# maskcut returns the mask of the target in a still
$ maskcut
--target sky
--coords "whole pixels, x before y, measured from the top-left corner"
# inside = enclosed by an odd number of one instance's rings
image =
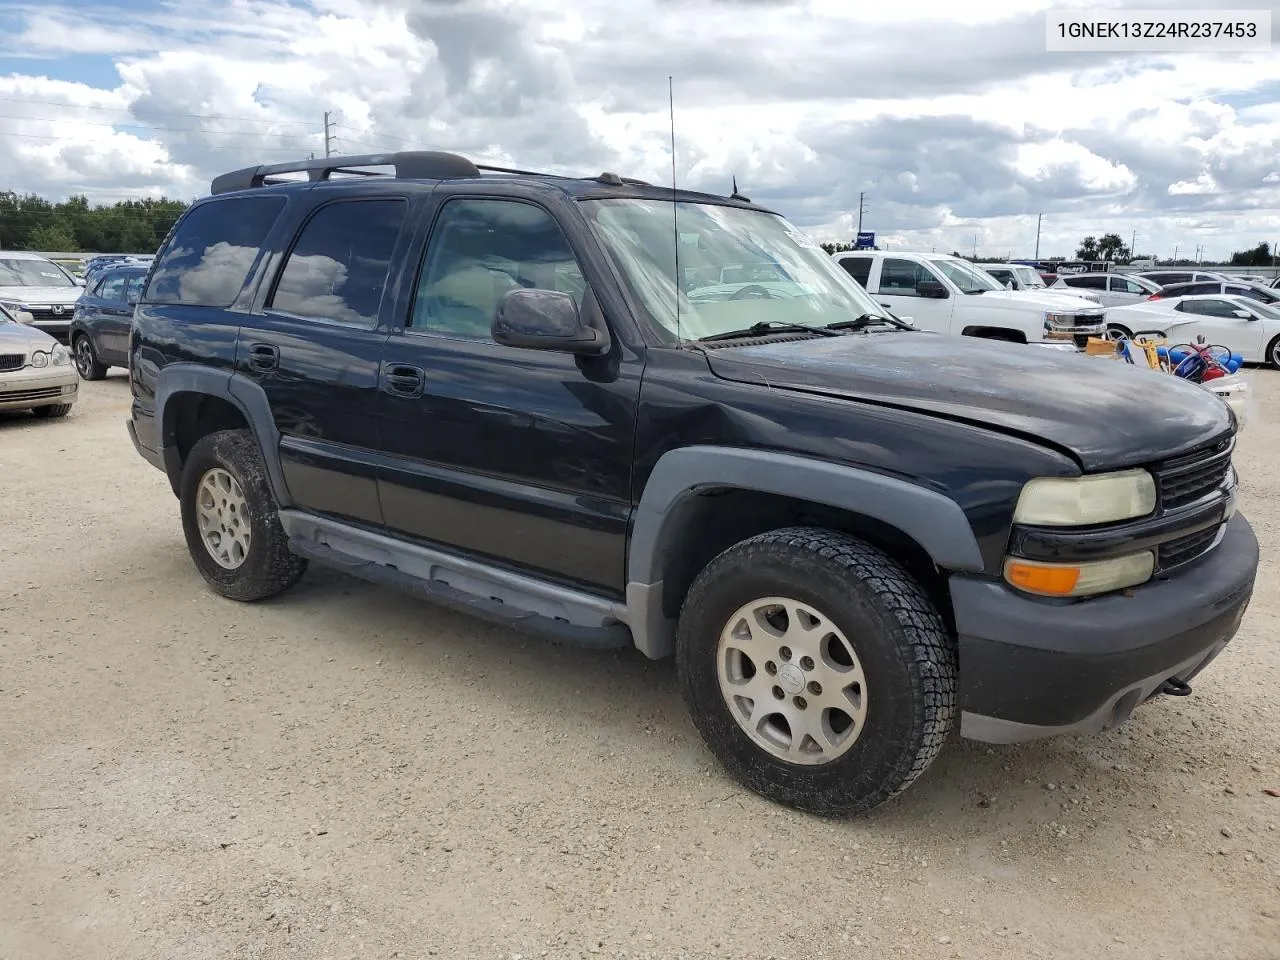
[[[1040,256],[1072,255],[1081,237],[1115,231],[1140,254],[1216,257],[1280,238],[1280,47],[1265,52],[1221,54],[1046,53],[1043,0],[898,0],[883,4],[849,0],[0,0],[0,191],[34,192],[53,200],[84,193],[95,204],[148,195],[198,199],[221,171],[324,153],[324,115],[329,112],[334,153],[367,153],[422,148],[454,150],[482,161],[588,176],[607,170],[665,183],[672,177],[667,77],[673,77],[677,182],[682,186],[728,194],[735,176],[741,192],[783,214],[817,239],[851,241],[863,195],[863,226],[886,248],[1022,257],[1033,256],[1041,214]],[[1113,2],[1093,5],[1128,10],[1215,7],[1207,1]],[[1234,5],[1269,10],[1280,27],[1280,0]]]

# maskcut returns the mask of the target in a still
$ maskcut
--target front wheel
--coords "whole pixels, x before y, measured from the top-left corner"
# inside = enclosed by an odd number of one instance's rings
[[[88,381],[96,381],[104,379],[108,368],[99,362],[89,337],[83,333],[75,338],[72,351],[75,365],[81,378]]]
[[[692,586],[680,615],[676,658],[683,694],[701,735],[729,772],[749,788],[772,800],[809,812],[835,816],[865,811],[897,796],[929,768],[956,722],[956,648],[927,593],[898,562],[860,539],[826,529],[790,528],[763,534],[733,546],[709,563]]]
[[[281,525],[256,440],[248,430],[224,430],[207,435],[194,445],[184,465],[180,489],[182,521],[189,551],[199,571],[212,588],[224,596],[241,601],[256,601],[280,594],[299,582],[307,567],[306,561],[288,551],[288,539]]]
[[[66,416],[72,411],[73,404],[55,404],[35,408],[31,411],[35,417],[44,419],[61,418]]]
[[[1133,335],[1129,329],[1119,324],[1109,324],[1107,327],[1107,338],[1113,340],[1131,340]]]
[[[1267,347],[1265,359],[1268,364],[1275,369],[1280,369],[1280,336],[1276,336]]]

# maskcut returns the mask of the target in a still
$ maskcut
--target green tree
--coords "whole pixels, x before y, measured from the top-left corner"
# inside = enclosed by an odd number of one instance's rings
[[[1085,261],[1093,261],[1098,259],[1099,252],[1098,241],[1094,236],[1086,236],[1081,242],[1076,252],[1076,258]]]
[[[1119,235],[1112,233],[1106,233],[1097,241],[1098,259],[1114,261],[1125,260],[1129,259],[1129,252]]]
[[[1268,266],[1272,265],[1272,251],[1268,242],[1261,242],[1254,248],[1243,251],[1233,252],[1229,263],[1233,266],[1246,266],[1251,267]]]
[[[45,222],[35,228],[31,233],[28,240],[28,249],[49,252],[71,252],[79,249],[71,226],[65,221],[59,219]]]

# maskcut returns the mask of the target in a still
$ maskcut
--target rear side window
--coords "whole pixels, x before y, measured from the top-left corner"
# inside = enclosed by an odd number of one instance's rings
[[[115,301],[124,301],[124,293],[127,276],[120,274],[107,276],[101,283],[96,292],[96,296],[103,299]]]
[[[1064,283],[1069,287],[1101,290],[1106,289],[1107,283],[1107,277],[1104,275],[1076,275],[1063,277]]]
[[[376,324],[394,247],[406,214],[407,203],[400,199],[360,199],[333,202],[321,208],[304,224],[289,255],[267,308],[299,317],[321,319],[370,328]]]
[[[236,299],[264,240],[285,204],[285,198],[278,196],[244,196],[206,202],[190,211],[180,223],[156,266],[143,298],[149,303],[220,307],[230,306]]]
[[[838,261],[845,271],[863,287],[867,287],[869,280],[872,258],[868,257],[847,257]]]

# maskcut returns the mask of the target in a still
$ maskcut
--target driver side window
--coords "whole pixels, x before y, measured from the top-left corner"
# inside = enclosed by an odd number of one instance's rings
[[[1244,319],[1235,317],[1235,311],[1242,308],[1235,304],[1222,300],[1189,300],[1179,304],[1178,309],[1183,312],[1196,315],[1235,319]]]
[[[569,293],[581,308],[586,282],[568,242],[557,222],[545,210],[532,204],[508,200],[459,198],[447,201],[438,216],[427,249],[408,326],[409,331],[470,339],[488,340],[498,303],[507,292],[525,287]]]
[[[918,286],[921,282],[938,281],[927,268],[914,262],[891,258],[883,260],[879,282],[879,293],[887,295],[919,297]]]

